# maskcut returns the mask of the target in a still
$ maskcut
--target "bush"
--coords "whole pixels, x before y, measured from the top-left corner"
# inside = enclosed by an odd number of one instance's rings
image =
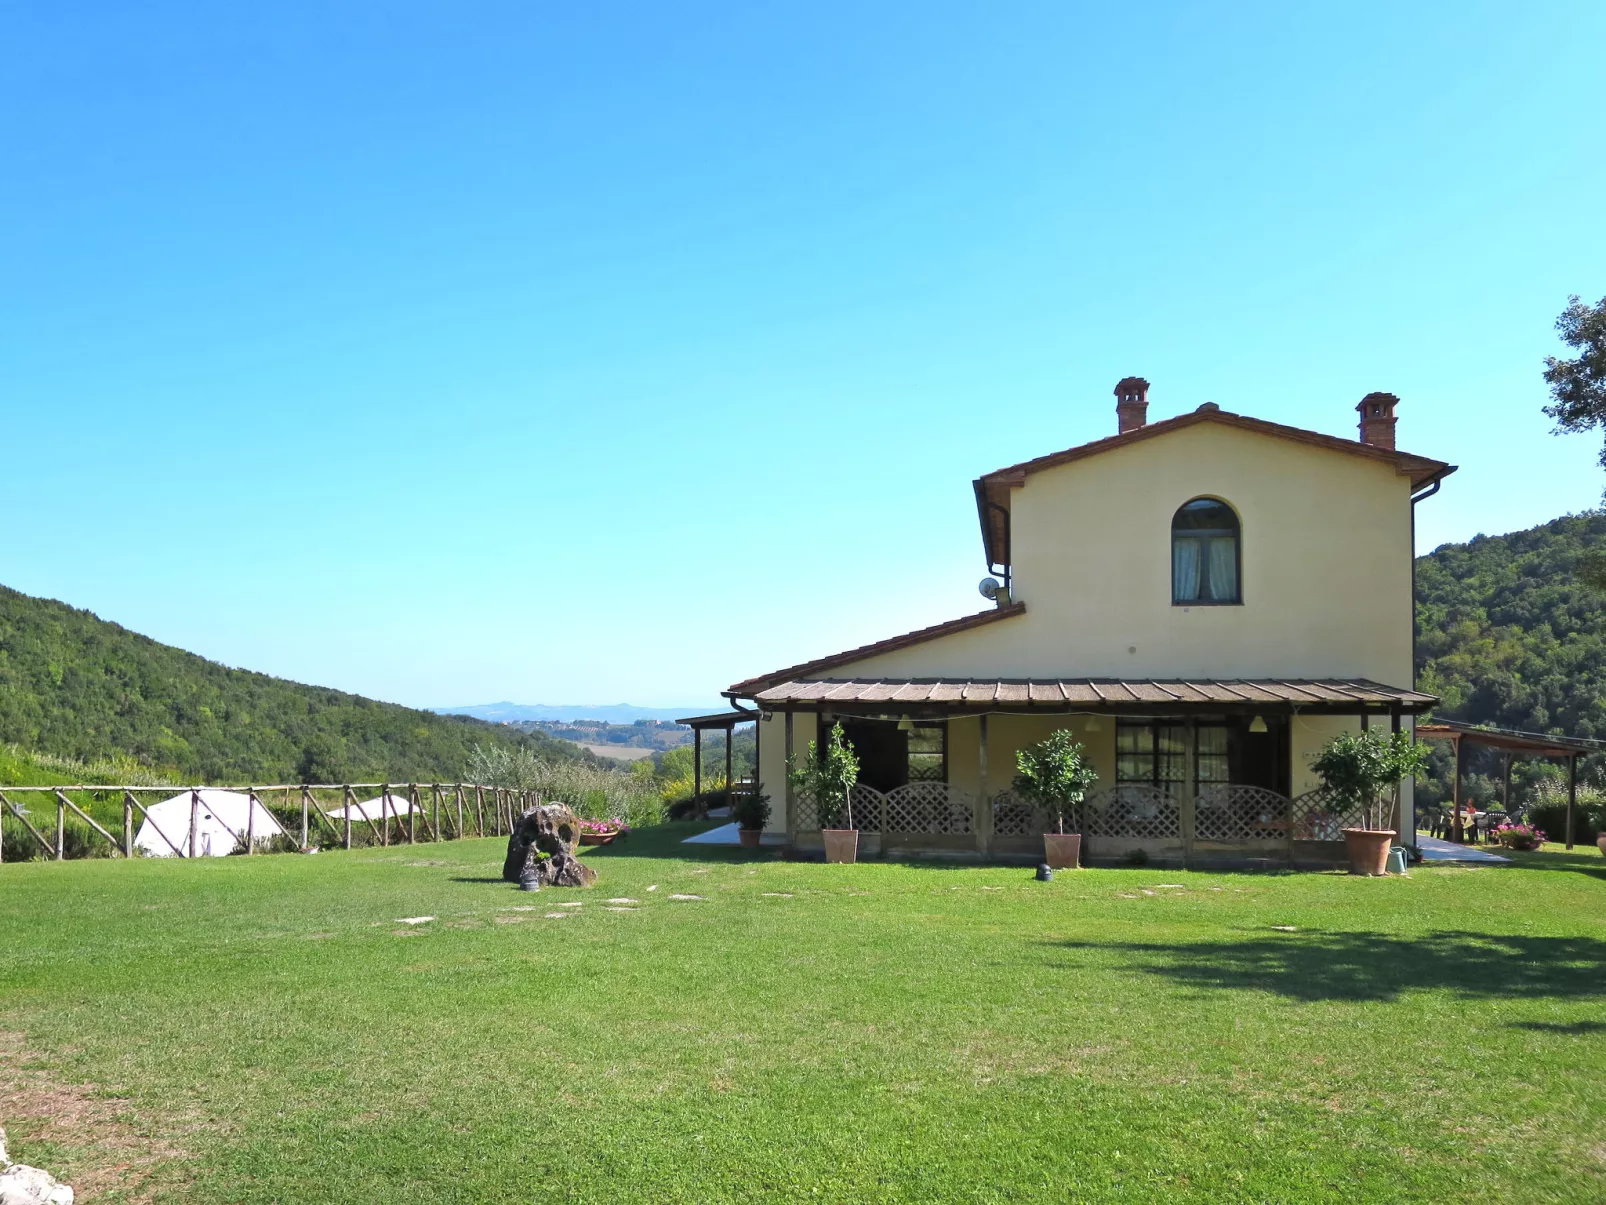
[[[1566,803],[1546,803],[1530,808],[1527,817],[1528,824],[1543,830],[1554,841],[1566,841]],[[1588,809],[1581,806],[1575,810],[1574,841],[1580,844],[1590,844],[1595,842],[1599,829],[1597,817]]]
[[[632,828],[662,823],[666,805],[654,780],[647,775],[575,761],[544,759],[527,750],[477,746],[468,764],[468,777],[479,785],[538,791],[545,801],[567,803],[579,816],[592,819],[623,818]]]
[[[752,830],[762,830],[768,823],[771,811],[769,798],[764,795],[755,792],[736,795],[732,808],[732,814],[741,829]]]

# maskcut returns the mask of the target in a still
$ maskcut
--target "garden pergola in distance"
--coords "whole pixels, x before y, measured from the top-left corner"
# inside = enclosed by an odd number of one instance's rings
[[[704,731],[709,729],[723,730],[725,735],[725,779],[728,793],[733,787],[733,766],[732,741],[734,727],[754,722],[760,717],[756,712],[738,710],[693,717],[679,718],[675,722],[680,725],[691,727],[694,733],[694,799],[702,796],[702,740]],[[755,726],[755,742],[758,730]],[[757,761],[755,748],[755,766]]]
[[[1579,757],[1606,750],[1606,742],[1583,738],[1550,735],[1475,726],[1448,720],[1437,720],[1416,725],[1415,732],[1418,739],[1450,741],[1454,751],[1454,778],[1452,801],[1456,841],[1461,841],[1464,836],[1461,814],[1462,747],[1464,742],[1500,750],[1505,754],[1502,804],[1509,810],[1510,768],[1512,757],[1517,755],[1564,759],[1568,766],[1568,796],[1565,843],[1568,850],[1574,847],[1574,822],[1577,788],[1577,762]]]

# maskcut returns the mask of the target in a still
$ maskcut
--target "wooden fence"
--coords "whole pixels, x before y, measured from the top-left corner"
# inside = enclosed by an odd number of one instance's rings
[[[70,813],[110,847],[111,856],[134,857],[136,812],[174,856],[195,857],[202,808],[208,808],[210,820],[235,838],[236,848],[249,856],[278,834],[256,834],[255,823],[260,808],[292,839],[299,833],[299,849],[307,849],[326,835],[342,848],[352,849],[354,824],[362,824],[380,846],[509,834],[519,815],[528,807],[541,802],[540,792],[460,783],[405,784],[355,783],[222,787],[173,787],[77,785],[0,788],[0,815],[17,819],[43,854],[56,861],[68,858],[67,819]],[[120,840],[69,794],[121,795],[122,831]],[[222,790],[249,797],[244,830],[238,831],[216,816],[204,800],[204,792]],[[187,827],[166,832],[147,807],[187,793],[190,799]],[[41,832],[33,809],[20,805],[19,799],[48,801],[55,814],[52,833]],[[359,804],[358,792],[379,791],[379,815],[371,818]],[[340,801],[328,808],[329,798],[337,793]]]

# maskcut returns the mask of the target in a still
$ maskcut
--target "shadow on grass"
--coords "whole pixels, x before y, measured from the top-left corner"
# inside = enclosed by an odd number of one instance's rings
[[[1606,1022],[1602,1022],[1586,1020],[1568,1023],[1533,1021],[1518,1021],[1510,1023],[1510,1027],[1564,1035],[1581,1035],[1606,1031]]]
[[[1578,873],[1606,881],[1606,860],[1598,852],[1588,853],[1576,848],[1573,852],[1551,851],[1501,851],[1513,859],[1515,865],[1526,869],[1551,870]]]
[[[1449,989],[1471,998],[1606,997],[1606,941],[1581,937],[1498,936],[1449,930],[1412,938],[1370,932],[1300,933],[1205,944],[1057,942],[1060,949],[1123,952],[1132,956],[1137,970],[1184,985],[1208,989],[1269,991],[1297,1001],[1393,1001],[1409,989]]]
[[[447,880],[451,882],[480,884],[489,883],[500,883],[504,881],[498,874],[489,876],[452,876]]]

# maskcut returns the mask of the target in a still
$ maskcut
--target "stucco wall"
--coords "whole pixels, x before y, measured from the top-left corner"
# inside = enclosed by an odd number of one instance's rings
[[[1411,524],[1409,480],[1376,461],[1206,422],[1033,475],[1013,493],[1014,597],[1028,604],[1025,615],[832,670],[832,677],[876,673],[894,676],[1363,677],[1399,687],[1411,685]],[[1178,506],[1201,495],[1231,503],[1242,522],[1242,606],[1177,607],[1170,603],[1170,522]]]

